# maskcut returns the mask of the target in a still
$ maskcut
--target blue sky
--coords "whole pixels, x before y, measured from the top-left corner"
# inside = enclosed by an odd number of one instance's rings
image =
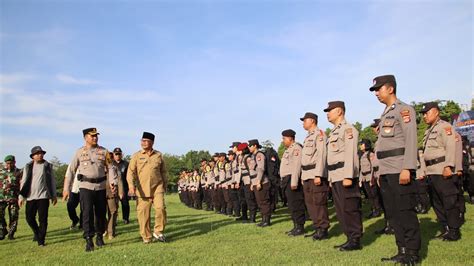
[[[308,111],[318,113],[322,129],[330,126],[322,110],[330,100],[345,100],[347,109],[347,119],[351,122],[360,121],[365,126],[381,114],[383,107],[368,90],[374,76],[392,73],[398,78],[398,97],[407,102],[452,99],[469,107],[473,93],[473,1],[162,1],[4,1],[0,1],[0,133],[0,157],[13,153],[20,166],[27,162],[30,149],[38,144],[48,151],[47,159],[55,156],[64,162],[69,162],[75,150],[83,144],[81,129],[96,126],[101,133],[100,144],[110,149],[120,145],[127,155],[139,150],[139,140],[143,131],[157,133],[156,148],[166,153],[182,154],[189,150],[226,151],[229,144],[234,140],[269,139],[278,145],[282,129],[292,128],[297,131],[297,139],[302,141],[305,134],[298,118]]]

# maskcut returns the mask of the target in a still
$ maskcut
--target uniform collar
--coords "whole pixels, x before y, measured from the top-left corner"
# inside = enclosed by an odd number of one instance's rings
[[[343,127],[341,126],[347,124],[347,122],[345,118],[342,120],[341,121],[341,122],[330,131],[333,132],[341,127]]]
[[[153,149],[151,155],[155,154],[157,151]],[[146,151],[142,149],[141,152],[142,154],[146,154]]]

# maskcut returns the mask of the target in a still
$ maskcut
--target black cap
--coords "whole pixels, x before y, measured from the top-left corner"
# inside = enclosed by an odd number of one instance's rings
[[[377,127],[379,124],[381,120],[382,119],[373,119],[373,122],[370,126],[373,128]]]
[[[142,140],[143,139],[150,139],[148,140],[154,141],[155,137],[155,135],[151,133],[147,132],[143,132]]]
[[[248,145],[249,147],[255,145],[257,145],[258,149],[259,148],[263,147],[260,145],[258,140],[257,139],[253,139],[248,141]]]
[[[367,139],[363,139],[358,143],[360,144],[364,144],[365,146],[365,148],[366,150],[370,150],[371,148],[371,141]]]
[[[296,132],[295,131],[291,129],[287,129],[287,130],[282,131],[282,136],[287,137],[292,137],[294,138],[296,134]]]
[[[83,136],[87,135],[88,134],[93,136],[94,135],[100,135],[97,131],[97,129],[95,128],[85,128],[87,129],[83,129]]]
[[[42,153],[44,154],[47,152],[45,151],[39,146],[36,146],[32,148],[31,151],[30,158],[33,158],[33,154],[34,155],[38,153]]]
[[[424,104],[423,105],[422,110],[420,112],[423,114],[427,112],[433,108],[435,108],[439,110],[439,106],[437,102],[428,102]]]
[[[315,114],[310,112],[306,112],[308,113],[305,113],[304,117],[300,118],[301,121],[303,121],[307,118],[309,118],[314,119],[317,123],[318,119],[318,116]]]
[[[394,75],[382,75],[384,76],[379,76],[373,79],[373,86],[368,90],[372,91],[377,90],[384,85],[384,84],[389,83],[393,84],[395,90],[396,88],[396,80]]]
[[[115,147],[113,151],[114,155],[116,153],[122,153],[122,152],[121,148],[117,147],[116,148]]]
[[[236,147],[242,143],[239,142],[232,142],[232,145],[228,147],[230,148],[232,148]]]
[[[218,154],[220,158],[221,157],[226,157],[226,153],[222,152]]]
[[[219,157],[219,153],[217,152],[215,153],[214,153],[213,157]]]
[[[324,108],[324,112],[328,112],[335,108],[339,107],[343,109],[345,112],[345,103],[342,101],[330,101],[332,102],[328,102],[328,106],[325,110]]]
[[[227,155],[232,156],[230,155],[234,155],[236,154],[232,151],[234,150],[229,150],[227,154]]]

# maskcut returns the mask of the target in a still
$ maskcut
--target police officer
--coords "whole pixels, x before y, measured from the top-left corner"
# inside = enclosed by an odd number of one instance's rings
[[[248,141],[249,149],[251,156],[247,157],[245,162],[248,170],[251,182],[251,190],[254,192],[256,200],[262,216],[262,221],[256,226],[262,227],[266,227],[271,225],[271,212],[272,214],[271,205],[270,191],[271,185],[269,179],[266,175],[265,166],[265,155],[259,149],[262,147],[257,139],[253,139]]]
[[[305,202],[309,215],[313,221],[314,233],[307,236],[312,236],[313,240],[322,240],[328,238],[328,229],[330,225],[327,202],[329,189],[328,175],[326,165],[327,152],[326,141],[326,136],[324,132],[318,128],[318,115],[308,112],[300,119],[303,123],[303,127],[308,133],[304,141],[302,152],[301,166],[302,170],[302,178]]]
[[[305,215],[305,209],[304,194],[300,178],[301,172],[301,163],[302,149],[301,145],[295,142],[295,138],[296,132],[290,128],[282,132],[282,142],[285,147],[285,150],[281,160],[280,169],[281,182],[280,183],[287,195],[289,209],[293,223],[293,229],[286,233],[290,236],[298,236],[304,234],[304,225],[306,220]]]
[[[232,178],[228,181],[229,187],[229,194],[232,206],[233,213],[232,216],[240,218],[241,216],[241,207],[239,199],[239,188],[236,186],[238,182],[240,182],[238,175],[240,171],[239,170],[238,163],[236,159],[237,154],[235,153],[233,149],[228,151],[229,166],[230,178]]]
[[[124,224],[129,224],[130,207],[129,202],[129,197],[128,195],[129,191],[128,184],[126,179],[126,175],[128,171],[128,167],[129,163],[125,160],[123,160],[123,153],[120,147],[116,147],[113,151],[113,163],[119,172],[119,176],[121,183],[123,186],[123,196],[120,200],[121,205],[122,209],[122,219]]]
[[[251,223],[255,223],[256,221],[257,204],[256,199],[251,187],[251,181],[249,171],[247,165],[247,160],[251,155],[250,151],[248,147],[248,143],[242,143],[238,145],[238,151],[241,152],[241,161],[240,165],[241,169],[241,176],[242,184],[244,188],[245,198],[248,208],[249,213],[249,217],[248,221],[243,221],[244,223],[248,222]]]
[[[463,222],[458,202],[458,187],[453,176],[455,167],[455,137],[452,126],[447,122],[441,120],[439,116],[440,112],[439,105],[435,102],[425,103],[421,112],[425,121],[430,127],[425,132],[423,141],[424,145],[424,157],[426,168],[425,172],[430,179],[431,185],[433,208],[437,216],[437,219],[444,229],[442,236],[443,240],[450,241],[456,241],[461,238],[460,229]]]
[[[329,181],[331,182],[334,201],[337,217],[348,240],[343,245],[334,246],[341,251],[347,251],[358,250],[362,248],[360,241],[362,234],[361,200],[360,191],[358,186],[359,164],[359,159],[357,151],[358,137],[358,131],[354,127],[345,120],[345,104],[341,101],[328,102],[328,107],[323,111],[327,113],[328,121],[335,126],[330,132],[327,144],[327,165]]]
[[[372,209],[366,219],[369,219],[381,216],[381,208],[379,199],[377,191],[377,187],[373,174],[372,159],[374,154],[371,150],[371,142],[367,139],[362,139],[359,146],[362,153],[360,157],[360,186],[364,188],[367,193],[369,201],[371,205]]]
[[[383,258],[382,261],[391,261],[406,264],[418,263],[421,240],[419,225],[415,210],[416,199],[415,172],[417,165],[417,132],[414,108],[397,99],[396,92],[396,81],[394,75],[377,76],[373,81],[373,86],[368,90],[375,91],[375,95],[386,107],[380,118],[379,131],[377,146],[377,157],[379,162],[380,184],[387,218],[394,229],[396,242],[398,249],[397,255],[389,258]]]
[[[66,177],[73,178],[78,172],[78,179],[80,182],[80,204],[83,211],[83,236],[86,240],[86,252],[94,250],[93,238],[96,233],[96,245],[100,247],[104,246],[103,235],[106,228],[106,213],[107,209],[106,190],[106,180],[108,179],[111,191],[115,193],[118,180],[117,172],[114,169],[109,153],[104,147],[98,145],[98,133],[96,128],[88,128],[83,130],[83,136],[86,144],[75,152],[69,168],[70,173]],[[67,199],[69,191],[66,190],[65,196]],[[70,185],[71,180],[65,182]]]
[[[155,140],[155,135],[148,132],[144,132],[141,141],[141,145],[142,149],[134,154],[131,158],[127,175],[127,179],[130,192],[137,196],[137,214],[140,230],[140,234],[145,244],[149,243],[153,240],[161,242],[167,242],[163,233],[166,225],[167,216],[164,195],[166,191],[168,178],[165,163],[161,152],[152,148]],[[153,204],[155,212],[153,234],[151,234],[150,222],[151,218],[151,208]]]

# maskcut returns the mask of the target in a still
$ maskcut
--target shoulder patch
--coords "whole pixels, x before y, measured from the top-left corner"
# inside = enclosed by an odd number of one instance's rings
[[[402,119],[404,122],[405,123],[409,123],[411,120],[410,115],[410,111],[409,109],[405,109],[400,112],[400,113],[402,117]]]
[[[449,126],[444,128],[447,135],[452,135],[452,128],[453,127]]]
[[[299,154],[299,150],[295,149],[293,152],[294,157],[295,156],[298,156]]]
[[[318,141],[319,139],[319,141],[323,141],[323,138],[324,134],[322,130],[320,130],[320,133]]]
[[[353,133],[352,128],[347,128],[346,130],[345,128],[345,133],[348,139],[352,139],[353,137]]]

